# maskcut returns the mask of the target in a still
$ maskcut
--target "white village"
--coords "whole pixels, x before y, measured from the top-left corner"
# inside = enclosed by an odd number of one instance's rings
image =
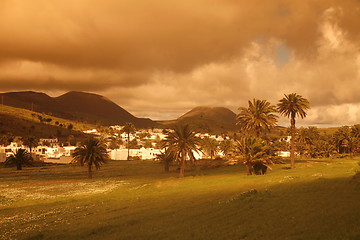
[[[108,128],[112,130],[105,133],[96,129],[85,130],[84,133],[93,135],[100,139],[105,139],[108,147],[107,151],[111,160],[157,160],[157,158],[163,151],[159,143],[167,137],[166,132],[173,130],[169,129],[160,129],[156,128],[148,129],[139,129],[132,133],[128,134],[123,131],[124,126],[115,125]],[[31,147],[23,143],[21,139],[12,142],[8,145],[0,145],[0,162],[4,162],[6,158],[14,154],[19,149],[25,149],[31,153],[34,159],[45,162],[58,163],[70,163],[73,159],[72,154],[77,147],[76,145],[68,145],[60,144],[57,138],[48,138],[50,139],[40,138],[36,145]],[[210,156],[206,151],[198,151],[193,153],[196,160],[202,159],[219,158],[224,158],[226,154],[220,149],[216,149],[214,156]],[[226,136],[213,135],[206,133],[197,133],[197,137],[203,139],[207,138],[216,140],[219,145],[225,140],[230,140],[230,138]],[[276,155],[283,157],[290,157],[290,151],[279,151]],[[289,142],[289,136],[285,142]]]

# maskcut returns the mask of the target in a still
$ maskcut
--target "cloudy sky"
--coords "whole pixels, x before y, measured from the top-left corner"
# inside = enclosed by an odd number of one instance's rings
[[[247,105],[247,100],[255,98],[266,99],[275,104],[286,93],[295,92],[309,99],[312,108],[303,124],[320,125],[340,125],[360,123],[360,0],[303,0],[299,1],[273,0],[183,0],[179,1],[165,0],[31,0],[0,0],[0,91],[36,90],[55,96],[71,90],[94,92],[106,96],[135,115],[155,119],[172,119],[197,106],[221,106],[228,107],[236,112],[238,107]]]

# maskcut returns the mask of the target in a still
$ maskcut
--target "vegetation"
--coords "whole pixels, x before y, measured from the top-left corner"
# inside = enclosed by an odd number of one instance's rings
[[[75,149],[74,153],[72,154],[73,160],[73,162],[77,163],[82,166],[87,165],[88,169],[88,176],[91,180],[92,176],[92,169],[93,165],[94,165],[96,169],[100,169],[101,165],[106,162],[109,158],[107,152],[105,143],[102,140],[91,138],[86,141],[85,141],[83,145]]]
[[[108,148],[111,149],[118,149],[122,143],[122,140],[121,139],[117,139],[112,137],[110,140],[109,145],[108,143]]]
[[[4,145],[6,146],[10,144],[14,139],[14,137],[10,135],[1,135],[0,138],[0,145]]]
[[[125,122],[124,129],[123,127],[122,131],[127,134],[127,145],[128,151],[127,160],[130,160],[130,149],[131,145],[130,136],[131,133],[135,133],[136,129],[133,123],[129,122],[127,122],[126,124]]]
[[[240,113],[237,117],[237,123],[241,129],[254,134],[256,137],[260,137],[262,133],[271,131],[269,130],[276,126],[278,116],[275,114],[276,110],[276,107],[270,104],[268,101],[264,100],[253,99],[253,101],[248,101],[248,108],[243,107],[239,107]]]
[[[40,168],[28,168],[24,174],[7,169],[0,169],[0,207],[0,239],[197,239],[358,239],[360,235],[358,221],[360,214],[353,210],[359,208],[359,191],[360,176],[357,156],[360,152],[360,124],[325,131],[313,127],[295,129],[295,117],[305,118],[310,103],[302,96],[292,93],[280,100],[277,109],[265,100],[252,99],[248,108],[239,108],[238,123],[242,132],[233,134],[234,141],[222,135],[226,139],[219,144],[213,137],[200,139],[190,125],[176,125],[173,130],[167,131],[165,141],[156,140],[165,151],[156,158],[164,165],[164,173],[156,162],[129,161],[112,161],[106,166],[102,165],[109,159],[103,140],[91,138],[86,141],[72,153],[73,161],[87,167],[89,179],[93,176],[92,168],[102,169],[96,180],[88,181],[81,176],[78,169],[70,165],[58,166],[45,165]],[[298,160],[297,169],[290,171],[281,164],[273,164],[269,175],[247,177],[241,176],[265,173],[277,151],[289,149],[287,142],[282,137],[288,135],[285,128],[275,128],[277,120],[276,110],[291,120],[290,134],[291,168],[295,166],[295,149],[304,160]],[[220,150],[228,160],[239,160],[239,164],[208,169],[194,170],[185,164],[188,159],[194,164],[194,153],[201,148],[212,160]],[[54,124],[70,132],[78,127],[76,123],[64,122],[60,119],[32,113],[32,118],[46,125]],[[4,165],[16,165],[20,171],[23,165],[32,163],[32,158],[26,150],[20,148],[14,155],[7,158]],[[34,125],[24,129],[30,134],[22,139],[23,144],[31,149],[37,145],[37,139],[32,134],[38,127]],[[130,148],[139,147],[136,139],[130,142],[130,134],[136,132],[133,123],[126,123],[123,132],[127,133],[128,160]],[[109,138],[109,148],[118,148],[120,142],[115,138]],[[11,135],[2,135],[0,143],[8,143],[15,138]],[[142,133],[141,143],[151,147],[152,142],[146,141],[149,134]],[[179,179],[175,179],[177,166],[171,164],[176,161],[180,164]],[[68,135],[67,142],[76,144],[74,135]],[[112,129],[105,127],[104,132],[113,134]],[[186,172],[193,177],[184,178]],[[217,160],[207,162],[230,162]],[[22,226],[22,231],[18,230],[17,226]],[[207,126],[201,125],[205,132]],[[200,119],[204,120],[201,112]],[[278,162],[284,163],[287,159]]]
[[[178,156],[176,152],[172,151],[172,149],[167,148],[166,147],[164,152],[157,155],[157,160],[159,160],[164,166],[164,170],[165,172],[169,172],[170,166],[170,164],[176,160],[178,160]]]
[[[32,149],[38,146],[39,142],[40,141],[36,138],[31,136],[29,137],[22,138],[23,144],[23,145],[28,147],[30,150],[30,154],[32,153]]]
[[[73,121],[52,116],[42,113],[35,113],[31,111],[26,109],[13,107],[5,105],[0,105],[0,113],[5,114],[19,118],[20,118],[34,122],[40,122],[44,124],[53,125],[55,126],[60,124],[61,123],[65,126],[73,125],[72,126],[73,130],[80,131],[88,130],[91,129],[95,128],[95,125],[86,123],[84,122]]]
[[[229,158],[234,149],[234,145],[232,140],[228,139],[226,139],[219,144],[219,149],[223,154],[226,159]]]
[[[258,138],[252,137],[244,137],[242,138],[236,142],[235,149],[238,153],[244,157],[247,171],[247,175],[252,175],[253,173],[253,167],[254,161],[258,160],[262,160],[267,156],[267,152],[265,150],[265,146],[262,140]]]
[[[278,111],[283,115],[289,118],[290,118],[291,127],[290,128],[290,133],[291,137],[290,142],[290,152],[291,164],[291,168],[295,168],[295,130],[296,132],[295,124],[295,120],[296,116],[303,118],[306,117],[306,112],[310,107],[309,105],[309,101],[301,96],[295,93],[290,93],[292,94],[285,95],[285,97],[280,100],[278,105]]]
[[[82,174],[83,169],[69,165],[58,165],[28,168],[24,171],[18,171],[6,168],[0,168],[0,239],[130,239],[134,240],[171,239],[196,240],[215,239],[265,239],[269,240],[288,239],[359,239],[360,202],[359,179],[352,179],[358,167],[359,158],[346,159],[298,160],[296,169],[290,171],[282,165],[274,165],[271,173],[263,176],[246,176],[246,168],[241,164],[230,166],[201,170],[201,176],[193,177],[194,173],[189,167],[186,172],[191,176],[177,180],[177,167],[170,167],[170,173],[164,173],[158,163],[139,161],[111,161],[103,166],[94,179],[90,181]]]
[[[18,150],[8,157],[7,158],[5,161],[5,166],[9,166],[14,165],[16,166],[17,170],[22,170],[22,167],[25,165],[32,165],[33,159],[27,150],[23,149],[18,149]]]
[[[216,140],[216,139],[211,138],[207,137],[201,140],[201,144],[202,148],[208,157],[209,155],[210,157],[211,161],[218,152],[219,150],[219,144]]]
[[[63,119],[41,113],[35,113],[29,110],[2,105],[0,105],[0,134],[3,135],[0,140],[2,144],[9,145],[9,140],[15,137],[20,137],[24,139],[31,137],[38,139],[41,138],[58,138],[60,143],[64,143],[69,135],[73,135],[78,143],[88,136],[81,131],[95,128],[95,125]],[[70,124],[74,125],[72,129],[65,128]],[[52,119],[52,121],[46,121],[43,119]],[[42,120],[40,121],[39,115]]]
[[[170,152],[175,154],[180,160],[180,169],[179,176],[180,178],[184,177],[185,169],[185,163],[186,159],[194,160],[193,152],[199,150],[200,143],[200,139],[196,135],[194,131],[187,125],[180,125],[175,127],[173,131],[169,132],[167,137],[163,142],[163,146]]]

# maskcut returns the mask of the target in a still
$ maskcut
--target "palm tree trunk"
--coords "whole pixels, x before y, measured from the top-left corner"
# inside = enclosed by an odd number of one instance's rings
[[[164,161],[164,170],[165,172],[169,172],[169,162],[168,161]]]
[[[257,127],[256,130],[256,134],[255,134],[257,138],[260,138],[261,131],[260,127]]]
[[[291,136],[290,143],[290,151],[291,167],[292,169],[295,168],[295,116],[296,115],[292,114],[291,119],[291,123],[290,132]]]
[[[22,166],[21,163],[17,163],[17,170],[22,170]]]
[[[128,151],[127,160],[131,159],[130,158],[129,156],[130,148],[130,133],[128,133],[128,140],[127,138],[128,142],[128,146],[126,147],[128,147]]]
[[[249,160],[246,161],[247,175],[252,175],[252,170],[251,161]]]
[[[184,177],[185,163],[185,156],[183,150],[181,153],[181,160],[180,167],[179,178],[183,178]]]
[[[92,179],[92,167],[89,163],[88,168],[88,178],[91,179]]]

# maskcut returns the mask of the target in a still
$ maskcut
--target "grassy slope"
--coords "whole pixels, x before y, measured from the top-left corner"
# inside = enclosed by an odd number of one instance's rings
[[[52,122],[48,125],[52,125],[55,126],[55,122],[58,121],[58,122],[66,125],[67,127],[70,123],[71,124],[75,127],[72,129],[81,131],[90,129],[94,128],[95,125],[82,122],[73,121],[60,118],[44,114],[43,113],[33,112],[29,110],[4,105],[0,105],[0,113],[6,114],[20,118],[25,119],[30,121],[39,122],[37,115],[39,115],[43,117],[44,118],[52,118]],[[35,114],[35,116],[32,115]]]
[[[21,239],[360,239],[359,212],[360,183],[350,180],[358,168],[357,160],[345,159],[316,162],[301,162],[295,170],[285,170],[283,165],[276,166],[267,176],[246,176],[244,166],[234,166],[203,170],[200,176],[178,179],[176,172],[162,173],[162,168],[158,164],[147,162],[126,162],[112,161],[95,174],[95,180],[86,180],[86,168],[71,166],[52,166],[44,168],[30,168],[20,172],[9,169],[0,169],[0,239],[15,237]],[[258,193],[253,193],[250,189],[256,189]]]
[[[16,136],[25,136],[32,135],[38,137],[46,138],[53,137],[57,137],[60,130],[62,136],[74,135],[81,135],[81,133],[75,131],[82,131],[95,128],[94,125],[85,123],[68,120],[40,113],[34,112],[24,109],[12,107],[4,105],[0,105],[0,128],[1,132],[6,133],[11,133]],[[53,120],[49,123],[40,123],[38,116],[39,115],[46,119],[50,118]],[[73,130],[71,131],[67,129],[68,124],[73,124]],[[57,122],[64,125],[64,127],[60,127],[54,123]]]

